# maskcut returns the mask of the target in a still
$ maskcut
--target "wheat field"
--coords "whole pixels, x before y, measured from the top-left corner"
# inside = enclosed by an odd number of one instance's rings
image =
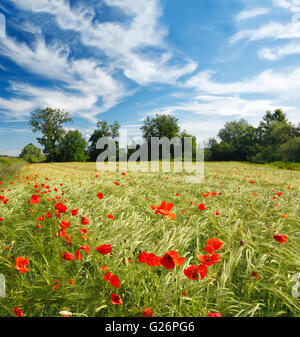
[[[34,316],[43,317],[67,315],[84,317],[105,316],[140,316],[148,314],[158,317],[207,317],[210,312],[232,317],[300,316],[300,302],[297,296],[297,275],[300,271],[300,173],[262,166],[238,163],[205,163],[204,179],[199,184],[186,184],[184,172],[97,172],[95,163],[50,163],[26,165],[12,181],[1,185],[0,212],[0,272],[5,278],[5,296],[0,297],[0,316]],[[151,253],[160,258],[170,251],[176,251],[181,260],[168,268],[160,261],[157,266],[141,262],[141,253]],[[219,239],[224,245],[213,253],[219,254],[218,262],[209,265],[199,261],[199,256],[210,256],[205,249],[209,239]],[[195,279],[187,277],[188,267],[205,264],[207,269],[206,275],[196,274]],[[158,208],[163,201],[170,205],[169,209]],[[285,237],[285,243],[275,239],[277,234]],[[103,253],[99,247],[110,248]]]

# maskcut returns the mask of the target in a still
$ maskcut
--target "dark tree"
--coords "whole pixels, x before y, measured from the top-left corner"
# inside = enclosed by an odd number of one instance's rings
[[[41,132],[41,137],[37,138],[38,142],[43,146],[43,151],[46,156],[48,161],[53,161],[58,160],[59,154],[58,145],[64,136],[65,135],[65,131],[63,127],[63,123],[71,122],[72,120],[69,113],[58,109],[45,108],[47,109],[37,110],[31,113],[31,118],[29,124],[32,128],[33,132]]]
[[[97,129],[93,131],[93,132],[89,140],[90,146],[89,144],[88,151],[89,159],[92,161],[96,161],[97,157],[100,155],[103,150],[95,148],[97,147],[97,143],[100,138],[105,137],[112,139],[116,141],[119,136],[119,133],[120,125],[116,120],[113,124],[109,124],[105,121],[98,121],[97,124]]]
[[[74,130],[76,131],[70,131],[63,137],[58,146],[59,156],[59,160],[65,162],[84,162],[87,160],[88,156],[86,150],[87,146],[87,142],[86,141],[78,130]]]

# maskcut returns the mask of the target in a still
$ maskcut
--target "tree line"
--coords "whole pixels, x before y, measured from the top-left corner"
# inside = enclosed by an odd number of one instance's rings
[[[258,127],[254,127],[245,120],[227,122],[218,134],[219,141],[215,138],[210,138],[205,145],[205,161],[249,161],[259,163],[263,163],[275,161],[294,162],[300,162],[300,125],[294,125],[288,120],[286,115],[280,108],[273,112],[267,111]],[[111,124],[105,121],[98,121],[95,128],[88,140],[77,130],[66,130],[63,124],[73,122],[69,113],[59,109],[46,108],[32,112],[29,124],[33,132],[39,132],[41,136],[36,139],[42,145],[42,150],[31,144],[25,146],[20,156],[28,161],[35,161],[45,156],[48,162],[73,162],[96,161],[101,152],[106,149],[97,149],[97,141],[102,137],[114,140],[117,146],[116,160],[119,160],[119,138],[120,124],[116,121]],[[169,115],[157,115],[145,119],[141,129],[143,135],[144,143],[148,146],[149,160],[151,152],[151,138],[156,137],[160,138],[165,137],[170,140],[176,138],[177,144],[171,145],[171,159],[176,159],[174,147],[178,145],[183,150],[184,137],[192,138],[192,148],[191,155],[194,160],[196,156],[196,137],[187,133],[185,130],[181,131],[178,123],[178,119]],[[137,150],[128,150],[128,157]],[[163,155],[161,146],[158,159]],[[137,144],[138,149],[143,144]]]
[[[286,115],[280,108],[272,112],[268,110],[256,128],[250,125],[246,120],[242,119],[238,121],[227,122],[223,128],[218,133],[219,142],[214,138],[209,139],[206,150],[206,159],[214,161],[248,161],[256,163],[264,163],[277,161],[290,162],[300,162],[300,123],[297,127],[288,120]]]

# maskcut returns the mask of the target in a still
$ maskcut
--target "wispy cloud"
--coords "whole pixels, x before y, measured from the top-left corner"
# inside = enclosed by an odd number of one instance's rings
[[[158,0],[142,0],[138,2],[131,0],[104,0],[106,5],[119,10],[128,18],[124,21],[114,21],[100,22],[95,20],[93,15],[94,9],[83,3],[75,7],[70,5],[69,1],[44,0],[11,0],[17,7],[33,14],[46,13],[54,17],[60,29],[73,31],[79,35],[79,41],[82,45],[95,48],[105,54],[106,60],[95,53],[93,57],[76,59],[72,54],[71,46],[59,40],[59,33],[56,41],[50,44],[45,42],[41,28],[25,21],[23,29],[37,36],[31,46],[7,36],[0,41],[0,53],[9,58],[27,71],[43,77],[62,82],[55,88],[42,88],[26,83],[13,81],[9,89],[16,95],[19,94],[22,98],[12,100],[4,99],[0,102],[0,109],[7,115],[22,118],[30,113],[30,109],[45,106],[56,107],[70,111],[73,116],[81,116],[94,122],[97,115],[112,108],[125,98],[135,93],[121,79],[120,73],[131,81],[143,86],[153,83],[166,83],[175,85],[177,80],[184,75],[191,73],[196,69],[197,64],[189,59],[180,62],[174,61],[175,51],[166,43],[167,29],[159,22],[161,11]],[[22,111],[18,107],[25,103]]]
[[[260,50],[259,50],[258,54],[260,58],[266,59],[270,61],[275,61],[283,58],[284,57],[291,55],[300,54],[300,42],[291,42],[291,43],[280,46],[273,48],[264,48]]]
[[[255,9],[245,10],[237,14],[235,18],[236,21],[240,21],[252,18],[259,16],[268,14],[270,11],[270,9],[268,8],[253,8]]]
[[[299,0],[273,0],[273,4],[276,6],[278,6],[287,9],[292,12],[295,13],[300,13],[300,4]]]
[[[242,30],[238,31],[235,35],[230,38],[230,43],[235,43],[242,39],[247,39],[251,41],[255,41],[263,39],[289,39],[300,38],[300,20],[298,21],[293,21],[287,24],[283,24],[278,22],[271,22],[265,25],[264,25],[257,29],[252,29]]]
[[[271,69],[266,70],[251,78],[247,78],[237,82],[226,82],[221,83],[213,79],[214,72],[208,71],[201,72],[190,78],[185,82],[184,86],[196,89],[199,92],[218,95],[243,94],[249,94],[253,93],[260,94],[267,94],[281,98],[300,98],[300,67],[293,68],[289,68],[279,71]]]

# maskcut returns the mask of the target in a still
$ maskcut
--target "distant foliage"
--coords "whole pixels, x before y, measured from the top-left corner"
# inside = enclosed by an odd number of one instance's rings
[[[32,144],[32,142],[24,147],[20,155],[20,158],[22,158],[31,163],[42,158],[42,154],[41,149],[40,149]]]
[[[300,126],[297,127],[287,120],[286,114],[279,108],[272,113],[268,110],[257,128],[253,127],[244,120],[227,122],[224,127],[219,131],[218,136],[222,142],[218,142],[213,138],[209,140],[206,150],[206,160],[219,161],[250,161],[258,163],[265,163],[274,161],[295,162],[300,162],[299,146]]]
[[[84,162],[87,160],[88,156],[87,151],[86,153],[87,144],[86,140],[84,138],[81,133],[77,130],[73,131],[70,131],[67,133],[65,135],[61,140],[58,146],[58,157],[59,161],[66,162]]]

